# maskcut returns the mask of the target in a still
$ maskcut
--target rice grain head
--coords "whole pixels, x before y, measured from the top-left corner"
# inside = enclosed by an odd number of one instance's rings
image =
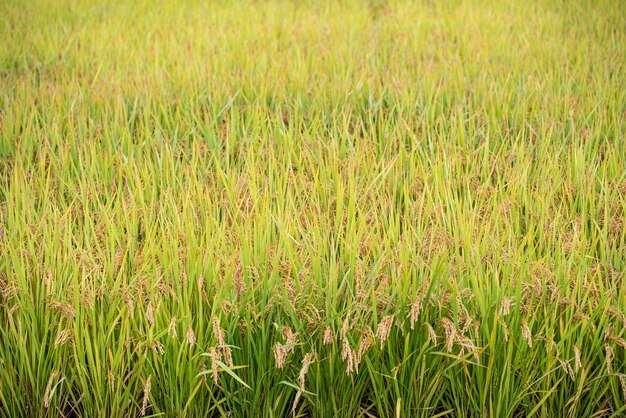
[[[414,330],[414,324],[418,321],[419,317],[419,315],[423,307],[423,300],[421,296],[420,296],[412,303],[411,308],[408,315],[410,322],[410,326],[411,330]]]
[[[47,384],[44,395],[44,408],[48,408],[50,404],[50,399],[53,383],[59,374],[56,370],[50,375],[50,377]]]
[[[558,361],[565,372],[569,375],[573,382],[574,380],[575,382],[575,375],[574,371],[568,362],[560,358],[558,358]]]
[[[308,373],[309,366],[313,363],[317,355],[313,352],[308,352],[305,356],[302,362],[302,365],[298,378],[300,390],[304,390],[306,374]]]
[[[457,331],[455,326],[452,321],[447,318],[442,318],[441,323],[444,328],[445,335],[446,339],[446,349],[449,354],[451,352],[457,335]]]
[[[612,363],[614,356],[614,351],[612,347],[608,344],[604,344],[605,352],[605,360],[607,372],[609,374],[613,373],[612,372]]]
[[[186,341],[189,346],[193,346],[196,342],[196,337],[191,325],[189,325],[186,334]]]
[[[292,416],[295,418],[296,416],[296,412],[298,403],[300,398],[302,394],[302,390],[298,390],[294,399],[292,406]]]
[[[360,341],[358,349],[356,353],[352,352],[353,364],[353,370],[358,373],[360,363],[361,363],[364,355],[369,349],[372,345],[374,341],[374,337],[370,330],[370,335],[367,335]]]
[[[578,372],[578,370],[582,367],[581,358],[581,353],[580,348],[579,348],[576,346],[573,347],[575,362],[575,371]]]
[[[289,353],[283,346],[280,342],[276,342],[272,347],[276,365],[277,369],[281,369],[285,366],[288,354]]]
[[[147,307],[146,314],[146,319],[150,325],[150,326],[154,325],[154,314],[153,307],[152,303],[149,303]]]
[[[521,326],[523,339],[526,341],[529,347],[532,347],[533,341],[532,333],[526,321],[522,320]]]
[[[386,315],[378,325],[376,335],[379,339],[381,348],[382,348],[384,343],[388,338],[393,325],[394,315]]]
[[[169,334],[171,338],[175,339],[177,338],[176,317],[172,317],[172,318],[168,327],[168,334]]]
[[[217,361],[220,360],[220,355],[218,351],[215,347],[211,347],[208,353],[211,360],[211,364],[212,376],[214,384],[217,385],[218,383],[218,373],[219,371]]]
[[[144,387],[143,401],[142,404],[141,412],[141,416],[145,416],[147,411],[149,399],[149,397],[151,389],[151,376],[149,376]]]
[[[115,392],[115,375],[112,369],[109,369],[108,374],[108,378],[110,386],[111,392]]]
[[[504,297],[501,303],[500,310],[500,314],[501,316],[505,316],[509,315],[512,301],[512,298]]]
[[[436,346],[437,342],[437,336],[434,330],[434,329],[429,323],[425,322],[421,325],[425,327],[426,327],[428,335],[428,340],[426,341],[434,343]]]
[[[502,320],[499,321],[503,329],[503,334],[505,342],[508,342],[509,338],[509,332],[507,324]]]
[[[326,345],[332,344],[334,341],[334,334],[333,329],[329,326],[324,329],[323,336],[323,344]]]
[[[54,346],[55,348],[62,345],[70,339],[72,334],[72,331],[68,329],[59,332],[54,342]]]
[[[231,347],[227,344],[226,339],[226,334],[225,330],[221,326],[220,319],[216,316],[212,319],[213,330],[214,334],[217,340],[217,344],[221,352],[222,357],[224,361],[229,367],[233,367],[232,352]]]

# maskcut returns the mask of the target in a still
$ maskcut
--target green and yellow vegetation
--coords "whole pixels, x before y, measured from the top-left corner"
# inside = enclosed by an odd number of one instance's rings
[[[264,0],[158,2],[147,0],[92,2],[85,0],[3,0],[0,7],[0,415],[7,417],[79,416],[254,417],[615,417],[626,415],[626,6],[619,0],[288,1]]]

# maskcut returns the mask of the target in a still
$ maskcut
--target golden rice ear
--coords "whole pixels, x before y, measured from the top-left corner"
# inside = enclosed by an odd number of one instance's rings
[[[147,411],[149,400],[150,393],[151,389],[151,382],[152,376],[149,376],[145,384],[142,404],[141,411],[141,416],[145,416]]]
[[[457,331],[456,327],[453,322],[449,319],[444,317],[444,318],[440,320],[441,323],[444,328],[445,335],[446,341],[446,349],[449,354],[452,350],[457,335]]]
[[[168,334],[172,339],[176,339],[178,335],[177,333],[177,329],[176,324],[177,320],[175,316],[173,316],[168,326]]]
[[[381,348],[389,336],[391,330],[393,325],[394,315],[392,314],[384,317],[378,325],[376,335],[380,342]]]
[[[217,362],[221,360],[221,355],[219,351],[214,347],[209,348],[209,356],[211,360],[211,364],[212,376],[214,384],[217,385],[218,383],[218,374],[219,370],[218,367],[219,367]]]
[[[328,345],[333,343],[335,337],[333,329],[329,326],[324,329],[323,334],[323,343],[324,345]]]
[[[304,390],[306,374],[308,373],[309,366],[314,362],[317,356],[316,352],[310,352],[305,355],[302,362],[302,366],[298,378],[301,390]]]
[[[150,326],[154,325],[154,314],[153,307],[152,303],[149,303],[146,310],[146,319]]]
[[[526,321],[522,319],[521,326],[522,334],[522,338],[525,340],[529,347],[532,347],[533,343],[533,338],[532,333]]]
[[[581,356],[581,352],[579,347],[575,346],[574,345],[573,349],[575,357],[575,369],[574,367],[575,372],[578,372],[581,367],[582,369]]]
[[[419,315],[422,309],[422,300],[420,299],[415,300],[411,305],[411,309],[409,310],[408,317],[410,322],[410,326],[411,330],[414,330],[414,325],[417,321],[419,317]]]
[[[52,391],[52,389],[54,382],[59,375],[59,372],[55,371],[53,372],[52,372],[47,383],[44,395],[44,408],[48,408],[50,404],[50,398]]]
[[[437,343],[437,336],[434,329],[429,323],[426,322],[421,325],[424,327],[426,327],[428,334],[428,342],[431,342],[436,345]]]
[[[112,369],[109,369],[108,375],[107,375],[109,382],[111,394],[115,392],[115,375]]]
[[[72,330],[66,329],[68,330],[64,330],[60,331],[56,338],[54,342],[54,347],[57,347],[62,345],[70,339],[71,339],[72,334]]]
[[[604,343],[605,355],[605,362],[606,366],[607,374],[611,374],[612,372],[612,366],[613,360],[615,356],[613,348],[607,343],[605,345]]]
[[[187,330],[185,338],[187,343],[189,346],[193,346],[196,342],[196,338],[195,334],[191,325],[189,325]]]
[[[508,316],[510,313],[510,309],[512,304],[513,298],[506,297],[502,299],[502,300],[500,308],[500,315],[503,316]]]
[[[289,352],[288,348],[284,347],[281,343],[277,342],[273,346],[272,348],[277,369],[282,369],[285,365]]]
[[[298,403],[300,398],[302,394],[305,390],[305,381],[308,370],[310,366],[317,358],[317,352],[310,352],[305,355],[302,362],[302,366],[298,378],[299,386],[295,397],[292,406],[292,412],[293,416],[295,416]]]
[[[502,320],[500,320],[499,323],[502,326],[503,330],[503,334],[505,342],[508,342],[509,338],[509,330],[507,324]]]

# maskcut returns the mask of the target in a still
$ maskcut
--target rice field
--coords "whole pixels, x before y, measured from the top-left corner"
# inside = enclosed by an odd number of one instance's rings
[[[0,9],[0,417],[626,417],[626,7],[623,1],[317,0],[151,1],[3,0]]]

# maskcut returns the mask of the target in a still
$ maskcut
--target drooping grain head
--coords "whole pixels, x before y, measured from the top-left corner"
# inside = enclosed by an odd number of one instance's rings
[[[213,332],[217,341],[217,345],[220,350],[225,363],[230,367],[233,367],[232,351],[226,340],[226,332],[221,326],[220,319],[215,315],[212,320]]]
[[[54,342],[54,347],[56,347],[60,346],[64,344],[70,339],[72,335],[72,331],[70,329],[66,329],[59,332]]]
[[[280,342],[276,342],[272,348],[274,356],[276,367],[282,370],[286,363],[287,357],[289,352]]]
[[[393,325],[394,315],[393,314],[389,315],[386,315],[381,321],[378,325],[376,335],[378,337],[381,347],[381,348],[389,336],[391,330]]]
[[[578,372],[578,370],[582,367],[581,358],[581,352],[579,347],[575,346],[573,348],[575,360],[575,371]]]
[[[154,325],[154,312],[152,303],[149,303],[146,310],[146,319],[150,326]]]
[[[314,361],[316,357],[316,354],[312,352],[308,352],[304,357],[302,362],[302,366],[298,378],[300,390],[304,390],[305,385],[305,381],[306,375],[310,366]]]
[[[500,310],[500,315],[503,316],[507,316],[510,314],[510,310],[512,302],[512,298],[504,297],[501,303]]]
[[[218,362],[221,358],[220,353],[215,347],[211,347],[208,352],[209,356],[211,360],[211,364],[212,376],[214,384],[217,385],[218,383],[218,374],[219,370],[217,360]]]
[[[410,326],[411,330],[414,330],[414,324],[418,321],[420,312],[422,311],[423,305],[423,300],[421,296],[417,296],[419,297],[411,304],[411,307],[409,311],[408,317],[410,321]]]
[[[529,347],[532,347],[533,342],[533,338],[532,333],[526,321],[522,320],[521,324],[522,336],[524,340],[525,340]]]
[[[606,366],[607,374],[611,374],[612,372],[612,366],[613,360],[615,356],[613,348],[607,343],[608,344],[604,344],[605,354],[605,362]]]
[[[435,344],[436,346],[437,342],[437,337],[436,333],[434,329],[429,323],[425,322],[421,326],[426,327],[428,335],[428,340],[429,344],[431,342]]]
[[[333,329],[329,326],[324,329],[323,336],[323,344],[326,345],[332,344],[334,341],[334,333]]]
[[[168,327],[168,333],[172,339],[176,339],[178,334],[177,333],[176,320],[177,322],[175,315],[171,320]]]
[[[444,328],[445,335],[446,339],[446,349],[449,354],[452,350],[457,335],[457,331],[456,327],[452,321],[447,318],[441,319],[441,323]]]
[[[151,382],[152,376],[149,376],[145,384],[144,388],[142,405],[141,410],[141,416],[145,416],[146,414],[149,403],[149,399],[151,388]]]
[[[187,330],[185,338],[187,343],[189,346],[193,346],[196,342],[196,337],[192,327],[189,325]]]
[[[48,408],[50,404],[51,399],[50,398],[53,385],[53,384],[55,380],[59,374],[57,371],[54,371],[50,376],[47,384],[46,387],[44,395],[44,408]]]

